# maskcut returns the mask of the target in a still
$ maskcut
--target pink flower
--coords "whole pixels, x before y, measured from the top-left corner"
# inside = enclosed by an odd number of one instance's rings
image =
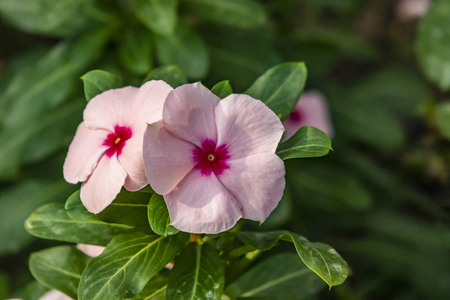
[[[101,246],[84,244],[77,244],[77,248],[81,251],[87,255],[91,257],[96,257],[100,255],[104,251],[105,247]]]
[[[149,81],[139,88],[129,86],[122,88],[106,91],[90,100],[84,112],[84,120],[79,126],[69,149],[64,165],[64,178],[70,183],[82,182],[80,196],[83,203],[90,212],[98,213],[108,206],[115,198],[123,186],[130,191],[135,191],[141,189],[148,183],[145,175],[142,152],[143,142],[143,135],[148,123],[152,123],[161,119],[164,100],[172,88],[163,81]]]
[[[40,300],[72,300],[72,298],[57,290],[51,290],[43,295],[43,296],[38,299]]]
[[[283,123],[286,130],[285,134],[283,138],[285,140],[289,139],[293,135],[303,126],[312,126],[321,130],[331,137],[333,136],[334,132],[331,122],[326,102],[322,94],[318,92],[304,92],[294,109],[288,117]]]
[[[427,11],[431,3],[431,0],[401,0],[398,5],[397,8],[397,14],[399,18],[403,21],[408,21],[413,20],[419,18],[424,15]]]
[[[162,121],[148,126],[144,136],[144,158],[146,174],[152,188],[158,193],[164,196],[173,226],[182,231],[197,233],[217,233],[230,229],[241,217],[263,222],[277,205],[282,196],[285,184],[285,171],[283,161],[274,153],[284,129],[278,117],[260,101],[246,95],[233,94],[221,100],[199,83],[184,85],[170,92],[164,105]]]

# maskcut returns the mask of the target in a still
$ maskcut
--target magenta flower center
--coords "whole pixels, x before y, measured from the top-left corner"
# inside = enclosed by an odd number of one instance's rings
[[[116,152],[119,156],[122,152],[123,148],[125,145],[126,141],[132,137],[132,131],[130,127],[116,125],[114,128],[114,133],[112,133],[108,134],[107,138],[104,140],[103,145],[107,146],[110,148],[106,151],[106,155],[111,158]]]
[[[229,169],[229,164],[228,166],[227,161],[230,157],[228,153],[228,147],[224,144],[217,147],[214,141],[209,139],[205,139],[202,143],[201,148],[195,147],[193,151],[193,158],[196,163],[195,169],[200,170],[202,175],[209,176],[213,171],[217,177],[222,174],[224,170]]]
[[[292,111],[288,117],[289,120],[293,122],[300,122],[302,118],[302,114],[301,111],[297,110],[293,110],[295,111]]]

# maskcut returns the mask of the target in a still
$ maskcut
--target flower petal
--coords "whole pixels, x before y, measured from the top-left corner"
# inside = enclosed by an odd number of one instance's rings
[[[141,126],[145,128],[147,124],[146,123],[150,124],[161,120],[164,103],[168,94],[174,89],[162,80],[153,80],[147,82],[140,87],[135,99],[134,100],[130,111],[131,115],[129,117],[141,123],[139,127]],[[133,128],[137,128],[134,125]]]
[[[145,172],[150,185],[155,192],[163,195],[169,193],[186,175],[195,165],[193,158],[193,150],[195,146],[175,137],[164,128],[162,122],[158,122],[148,126],[144,135],[144,154]]]
[[[124,168],[128,175],[125,182],[124,186],[127,190],[131,191],[135,191],[139,190],[149,183],[148,182],[145,173],[143,155],[142,151],[143,145],[143,138],[145,127],[138,131],[134,131],[132,138],[126,141],[121,153],[118,157],[120,163]]]
[[[282,136],[284,129],[280,120],[264,103],[247,95],[239,94],[232,94],[220,102],[215,111],[218,136],[217,145],[226,145],[231,159],[236,159],[241,158],[258,153],[269,152],[274,153]]]
[[[201,147],[201,142],[206,139],[217,140],[217,134],[215,122],[214,110],[220,99],[204,86],[198,83],[186,84],[179,87],[170,92],[164,105],[163,114],[163,118],[164,124],[167,130],[177,137]]]
[[[91,257],[96,257],[98,256],[104,251],[105,247],[101,246],[93,245],[81,244],[77,244],[77,248],[85,254]]]
[[[118,160],[116,155],[109,157],[104,155],[100,160],[97,166],[91,175],[81,186],[80,198],[87,210],[93,213],[99,213],[109,205],[115,198],[124,184],[127,174],[125,170]]]
[[[199,170],[194,169],[187,175],[173,191],[164,196],[173,226],[182,231],[196,233],[205,233],[212,234],[225,231],[233,227],[242,215],[239,205],[230,193],[224,187],[213,173],[209,176],[202,176]]]
[[[72,300],[72,298],[66,295],[59,291],[55,290],[50,290],[50,291],[46,293],[38,299],[41,300]]]
[[[96,96],[89,101],[84,112],[84,120],[88,128],[97,129],[105,129],[114,132],[115,125],[126,125],[130,126],[129,122],[130,122],[129,116],[130,104],[132,103],[138,92],[138,88],[129,86],[121,88],[108,90]]]
[[[277,206],[283,194],[285,186],[285,169],[283,161],[276,155],[272,153],[262,153],[236,160],[231,160],[227,162],[231,168],[225,170],[223,174],[219,176],[219,179],[228,191],[233,194],[242,207],[243,217],[249,219],[263,222]]]
[[[68,153],[65,160],[63,168],[63,172],[65,180],[70,183],[75,184],[79,182],[85,181],[95,168],[100,158],[109,147],[102,145],[109,132],[104,130],[92,130],[87,128],[83,121],[78,127],[77,131],[73,140],[69,147]]]

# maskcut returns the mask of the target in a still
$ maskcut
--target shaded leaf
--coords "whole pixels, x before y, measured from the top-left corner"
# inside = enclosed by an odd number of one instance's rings
[[[208,244],[191,243],[185,247],[177,258],[170,274],[169,281],[167,288],[167,299],[171,300],[192,299],[221,299],[225,281],[223,263],[216,249]]]
[[[129,300],[166,300],[166,293],[167,285],[169,278],[167,273],[170,271],[163,269],[157,274],[153,277],[149,281],[141,292],[136,296]]]
[[[122,86],[122,84],[118,77],[106,71],[100,70],[92,70],[83,75],[81,78],[83,82],[84,88],[85,97],[87,101],[91,100],[95,96],[104,92],[105,91]]]
[[[88,220],[80,221],[71,219],[64,209],[64,205],[59,203],[51,203],[38,208],[25,222],[25,228],[30,234],[42,238],[70,242],[105,246],[116,235],[124,232],[132,228],[130,225],[107,223],[96,220]]]
[[[32,253],[29,260],[29,267],[32,274],[38,281],[49,288],[58,290],[75,299],[77,298],[77,290],[80,278],[90,258],[78,250],[73,246],[59,246]]]
[[[307,75],[307,71],[304,63],[289,62],[278,65],[268,70],[255,81],[245,93],[253,97],[262,101],[284,121],[294,108],[299,99],[305,84]]]
[[[246,244],[263,251],[268,250],[275,246],[280,239],[293,242],[299,256],[305,265],[325,281],[330,287],[342,284],[348,276],[348,268],[347,264],[337,252],[331,247],[323,243],[311,242],[304,237],[297,234],[286,231],[273,231],[271,232],[237,232],[232,234],[235,236]]]
[[[448,139],[450,139],[450,103],[448,102],[444,102],[446,103],[441,103],[436,106],[435,115],[435,121],[438,128],[442,134],[442,135]]]
[[[173,65],[164,66],[151,70],[144,80],[144,82],[151,80],[163,80],[173,88],[175,88],[181,85],[188,83],[188,80],[186,76],[177,66]]]
[[[325,133],[318,129],[314,127],[310,126],[304,126],[297,131],[292,137],[278,146],[276,154],[282,159],[285,160],[295,158],[303,158],[318,157],[326,155],[331,149],[331,141],[329,137]]]
[[[80,300],[84,300],[129,298],[135,296],[140,293],[152,276],[165,267],[175,256],[182,248],[188,240],[188,235],[183,233],[176,235],[167,237],[146,235],[142,233],[135,233],[133,234],[125,234],[115,237],[107,246],[101,255],[91,260],[82,276],[78,291],[78,296]]]
[[[215,94],[217,96],[222,99],[226,97],[232,93],[232,88],[228,80],[223,80],[216,84],[212,87],[211,92]]]
[[[155,193],[151,198],[148,204],[148,219],[150,226],[155,233],[159,235],[165,235],[163,236],[172,235],[178,233],[179,231],[171,225],[169,213],[164,199],[162,196]]]
[[[139,28],[133,28],[124,32],[123,39],[119,45],[119,58],[123,66],[128,70],[133,73],[141,75],[145,74],[151,69],[153,61],[152,60],[152,37],[149,32],[142,29],[138,27]]]
[[[298,259],[298,255],[290,253],[286,253],[271,257],[260,263],[237,279],[230,285],[226,288],[225,292],[228,296],[243,298],[253,298],[257,297],[271,299],[291,299],[293,300],[308,299],[319,292],[326,285]]]
[[[162,35],[168,35],[172,34],[175,28],[177,21],[177,12],[178,0],[133,0],[133,6],[134,12],[142,23],[150,29],[156,33]]]

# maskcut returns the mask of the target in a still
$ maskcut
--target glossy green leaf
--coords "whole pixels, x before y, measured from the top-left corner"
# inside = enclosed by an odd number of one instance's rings
[[[135,192],[130,192],[123,188],[110,205],[101,212],[97,214],[90,213],[85,207],[81,201],[80,196],[80,191],[73,193],[68,199],[65,204],[66,213],[74,220],[81,221],[101,221],[109,223],[124,224],[139,228],[148,227],[147,212],[147,205],[152,193],[143,190]]]
[[[162,80],[164,81],[174,88],[184,84],[188,83],[188,80],[186,76],[177,66],[173,65],[164,66],[151,70],[144,80],[144,82],[151,80]]]
[[[282,159],[285,160],[295,158],[302,158],[319,157],[328,154],[331,149],[331,141],[329,137],[325,133],[318,129],[314,127],[310,126],[304,126],[297,131],[292,137],[278,146],[276,154]]]
[[[41,238],[57,240],[69,242],[88,244],[105,246],[115,236],[132,228],[131,226],[122,224],[107,223],[96,220],[86,220],[80,221],[71,219],[64,209],[64,205],[59,203],[51,203],[38,208],[25,222],[25,229],[31,234]]]
[[[255,81],[245,93],[253,97],[262,101],[279,116],[282,121],[285,120],[290,113],[294,108],[299,99],[305,85],[307,74],[307,70],[304,63],[289,62],[278,65],[268,70]]]
[[[248,0],[222,0],[218,1],[214,0],[183,0],[181,3],[185,9],[191,13],[199,16],[203,19],[219,23],[225,25],[246,29],[250,29],[264,25],[268,22],[268,17],[262,5],[256,1]]]
[[[209,244],[189,243],[183,250],[177,258],[170,274],[169,281],[167,288],[167,299],[171,300],[192,299],[221,299],[225,281],[223,263],[216,249]]]
[[[326,286],[321,279],[313,273],[299,260],[298,255],[291,253],[285,253],[273,256],[258,264],[240,277],[225,289],[225,293],[229,296],[243,298],[256,298],[277,299],[281,300],[288,299],[296,300],[309,299]]]
[[[216,84],[212,87],[211,92],[215,94],[217,96],[222,99],[226,97],[232,93],[232,88],[228,80],[223,80]]]
[[[442,134],[442,135],[448,139],[450,139],[450,102],[444,102],[436,106],[435,115],[435,121],[438,128]]]
[[[89,20],[84,13],[83,7],[89,4],[90,0],[2,0],[0,3],[0,14],[11,23],[18,28],[29,33],[59,36],[64,36],[78,31],[89,24]]]
[[[208,50],[201,36],[188,26],[179,22],[173,35],[156,37],[156,53],[159,61],[165,65],[176,65],[191,79],[199,79],[205,76],[209,68],[209,57]]]
[[[119,235],[110,242],[101,255],[91,260],[82,276],[78,291],[78,296],[80,300],[85,300],[128,298],[138,295],[143,289],[152,276],[165,267],[178,253],[186,243],[188,239],[188,235],[183,233],[168,237],[158,236],[151,236],[139,233]]]
[[[435,1],[421,22],[419,29],[416,48],[419,61],[426,75],[444,91],[450,90],[450,18],[448,17],[450,13],[450,1],[445,0]]]
[[[246,244],[260,250],[265,251],[270,249],[275,246],[279,239],[293,242],[299,256],[305,265],[325,281],[330,287],[342,284],[348,276],[348,268],[347,264],[337,252],[331,247],[323,243],[311,242],[304,237],[297,234],[286,231],[274,231],[270,232],[237,232],[232,234],[235,236]]]
[[[148,73],[152,66],[153,61],[152,52],[152,37],[149,32],[139,27],[133,28],[124,32],[123,39],[119,45],[119,57],[120,61],[125,68],[131,72],[135,74],[142,75]]]
[[[153,277],[149,281],[141,292],[136,296],[129,300],[166,300],[166,291],[169,278],[169,270],[163,269],[157,274]]]
[[[172,34],[176,26],[177,20],[177,12],[178,0],[133,0],[134,12],[142,23],[150,29],[156,33],[162,35],[168,35]]]
[[[92,70],[83,75],[80,79],[83,81],[85,97],[87,101],[91,100],[95,96],[105,91],[122,86],[122,84],[118,77],[106,71],[102,70]]]
[[[42,296],[47,292],[50,290],[45,286],[36,281],[30,281],[26,286],[21,289],[19,294],[17,296],[18,299],[25,300],[34,300],[38,298],[38,299]]]
[[[29,267],[32,274],[38,281],[49,288],[58,290],[75,299],[77,298],[77,290],[81,275],[85,268],[90,258],[78,250],[73,246],[59,246],[36,252],[31,254],[29,261]]]
[[[170,225],[170,218],[168,210],[164,199],[162,196],[155,193],[151,198],[148,204],[148,219],[150,226],[155,233],[159,235],[164,235],[164,236],[176,234],[180,231]]]
[[[62,198],[73,190],[73,187],[62,180],[51,182],[44,180],[29,180],[13,186],[9,189],[3,189],[0,198],[0,241],[0,255],[10,253],[16,253],[34,239],[29,235],[22,225],[29,215],[40,206],[50,201],[56,201]]]

